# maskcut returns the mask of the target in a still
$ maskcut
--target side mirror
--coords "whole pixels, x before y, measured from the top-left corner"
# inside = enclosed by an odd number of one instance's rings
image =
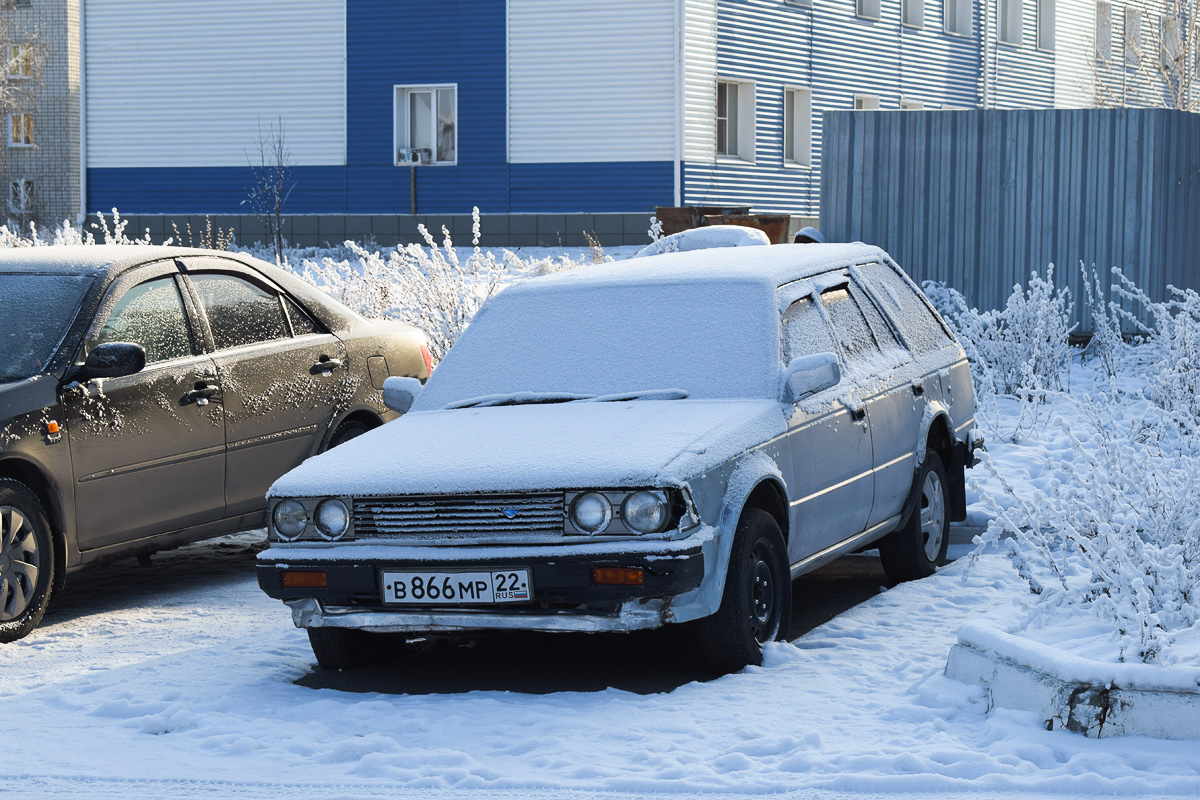
[[[386,407],[399,413],[407,413],[412,406],[423,387],[419,379],[408,377],[389,377],[384,381],[383,390],[383,400]]]
[[[121,342],[110,342],[97,345],[88,355],[83,366],[84,378],[116,378],[134,374],[144,369],[146,362],[146,351],[140,344]]]
[[[800,357],[790,362],[783,374],[783,398],[785,402],[794,403],[807,396],[837,385],[841,379],[840,365],[835,353],[821,353],[813,355]]]

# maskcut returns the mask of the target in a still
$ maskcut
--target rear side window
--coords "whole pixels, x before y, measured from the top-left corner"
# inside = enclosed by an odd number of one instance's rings
[[[290,334],[279,298],[274,294],[238,277],[220,274],[198,274],[190,277],[205,311],[217,349],[226,349],[257,343],[289,338]]]
[[[95,343],[124,342],[139,344],[145,349],[147,364],[194,355],[193,346],[181,297],[173,277],[166,277],[137,285],[125,292],[110,314]]]
[[[940,349],[953,342],[924,300],[905,280],[890,267],[884,264],[873,263],[861,266],[857,269],[882,309],[889,315],[905,339],[910,349],[918,353]]]
[[[806,297],[793,302],[787,309],[783,317],[783,334],[784,364],[790,363],[793,359],[804,356],[828,352],[836,352],[836,347],[821,315],[810,298]]]
[[[822,304],[828,312],[836,335],[846,355],[851,359],[861,355],[879,352],[879,348],[863,314],[845,286],[825,290],[820,296]]]
[[[323,332],[318,325],[307,313],[288,297],[284,296],[282,298],[292,330],[293,336],[300,336],[314,334],[319,334]]]

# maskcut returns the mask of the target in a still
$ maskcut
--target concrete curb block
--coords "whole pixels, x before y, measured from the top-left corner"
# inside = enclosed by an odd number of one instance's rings
[[[961,682],[982,684],[987,695],[989,711],[995,707],[1038,712],[1048,730],[1067,729],[1095,738],[1129,735],[1142,735],[1167,739],[1200,738],[1200,691],[1152,690],[1068,681],[1031,668],[989,650],[980,649],[961,637],[949,652],[945,675]]]

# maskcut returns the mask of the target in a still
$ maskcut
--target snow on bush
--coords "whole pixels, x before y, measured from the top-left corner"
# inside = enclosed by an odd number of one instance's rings
[[[152,244],[148,232],[142,238],[132,238],[125,233],[129,222],[121,218],[118,212],[114,207],[111,222],[98,212],[91,228],[102,236],[98,241],[95,232],[84,229],[78,229],[69,221],[64,221],[57,228],[50,232],[39,229],[33,221],[29,223],[27,233],[17,228],[10,229],[7,225],[0,226],[0,248],[12,248],[46,246],[87,245],[103,244],[146,245]]]
[[[992,435],[1015,441],[1036,435],[1042,419],[1042,408],[1048,393],[1062,391],[1067,384],[1072,353],[1068,338],[1074,328],[1070,323],[1072,303],[1069,288],[1055,289],[1052,264],[1047,267],[1044,279],[1035,271],[1031,273],[1027,288],[1016,284],[1003,310],[980,311],[970,307],[958,291],[939,282],[926,281],[922,288],[955,333],[970,360],[976,400],[983,419]],[[1009,432],[999,430],[999,401],[1005,397],[1014,399],[1021,405],[1016,424]]]
[[[366,248],[352,241],[344,242],[350,257],[340,260],[327,256],[318,262],[304,259],[297,267],[285,262],[286,267],[367,317],[397,319],[422,329],[428,336],[431,355],[435,361],[440,361],[467,326],[485,300],[500,288],[504,279],[518,273],[541,274],[581,265],[565,257],[546,259],[523,259],[509,251],[504,251],[504,262],[498,262],[495,254],[479,248],[480,230],[479,209],[473,208],[473,251],[462,261],[447,229],[442,227],[443,239],[441,247],[423,224],[418,228],[427,245],[410,244],[398,246],[384,253]]]

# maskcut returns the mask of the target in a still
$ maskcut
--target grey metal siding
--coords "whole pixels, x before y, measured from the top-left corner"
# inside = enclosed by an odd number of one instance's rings
[[[827,154],[822,172],[822,228],[832,241],[864,241],[882,246],[917,280],[944,280],[981,308],[1001,308],[1015,284],[1055,263],[1057,284],[1068,284],[1076,298],[1081,298],[1079,263],[1097,266],[1107,287],[1110,267],[1118,266],[1154,296],[1163,297],[1167,284],[1200,288],[1200,190],[1200,115],[1160,109],[1097,109],[927,112],[828,112],[823,116]],[[1079,318],[1086,329],[1090,322],[1080,309]]]

